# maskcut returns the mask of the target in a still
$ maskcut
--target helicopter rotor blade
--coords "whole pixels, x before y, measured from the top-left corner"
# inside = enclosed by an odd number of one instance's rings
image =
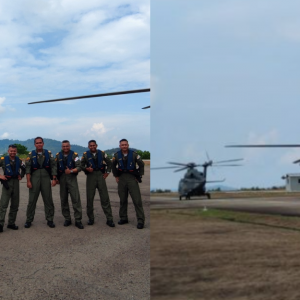
[[[241,158],[239,159],[235,159],[225,160],[221,161],[213,162],[214,165],[217,164],[221,163],[230,162],[240,161],[245,160]]]
[[[295,164],[300,163],[300,159],[297,160],[293,162]]]
[[[225,180],[225,178],[222,180],[208,181],[205,182],[207,183],[211,183],[224,182]]]
[[[131,90],[115,92],[105,93],[89,95],[73,97],[63,98],[58,99],[48,100],[33,102],[27,103],[30,104],[35,104],[44,103],[61,101],[72,100],[88,98],[101,97],[109,96],[126,94],[141,93],[146,92],[150,92],[150,88],[146,88],[148,89],[143,89]],[[144,107],[147,108],[149,107]]]
[[[222,167],[235,166],[244,166],[240,164],[229,164],[227,165],[212,165],[215,167]]]
[[[147,107],[143,107],[142,109],[147,109],[151,107],[149,106],[145,106]]]
[[[169,162],[167,163],[172,164],[180,166],[186,166],[187,168],[188,164],[180,163],[173,162]]]
[[[231,148],[273,148],[271,147],[278,148],[283,148],[296,147],[300,147],[300,144],[273,144],[257,145],[251,144],[253,145],[227,145],[224,147]]]
[[[189,168],[190,167],[184,167],[182,168],[181,168],[177,170],[173,171],[176,172],[182,171]]]
[[[171,169],[178,168],[178,166],[172,166],[170,167],[160,167],[150,168],[151,170],[158,169],[170,169],[173,168]]]

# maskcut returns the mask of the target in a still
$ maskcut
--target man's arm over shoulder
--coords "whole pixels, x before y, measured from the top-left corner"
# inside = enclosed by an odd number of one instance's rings
[[[87,157],[86,152],[84,152],[82,157],[81,158],[80,165],[81,163],[81,170],[84,171],[86,170],[87,164]]]
[[[25,167],[26,171],[25,169],[26,174],[31,174],[31,163],[32,163],[31,161],[32,155],[30,151],[25,161]]]
[[[107,168],[106,172],[109,173],[111,172],[112,167],[112,163],[110,159],[107,154],[103,151],[102,150],[103,159],[105,162],[107,166]]]
[[[52,151],[48,151],[50,159],[50,163],[51,171],[52,176],[56,176],[57,174],[57,164],[56,160],[51,152]]]
[[[73,159],[75,163],[75,167],[77,170],[77,172],[80,172],[82,170],[81,165],[81,161],[78,155],[78,153],[74,152],[73,157]]]
[[[117,167],[116,167],[118,163],[118,155],[116,152],[113,156],[112,160],[111,164],[112,162],[112,169],[113,175],[114,177],[118,177],[119,176],[118,173]]]

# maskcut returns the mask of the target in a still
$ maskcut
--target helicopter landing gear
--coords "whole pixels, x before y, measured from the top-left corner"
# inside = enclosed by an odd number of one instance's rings
[[[182,196],[181,197],[180,195],[179,200],[182,200]]]
[[[190,195],[187,195],[186,198],[186,200],[190,200]]]
[[[211,199],[211,197],[210,193],[206,193],[207,198],[210,199]]]

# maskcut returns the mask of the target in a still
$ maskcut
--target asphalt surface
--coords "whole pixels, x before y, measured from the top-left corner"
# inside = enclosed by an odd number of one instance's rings
[[[3,233],[0,233],[0,299],[11,300],[51,300],[72,300],[127,299],[146,300],[150,298],[150,172],[150,167],[146,166],[143,182],[140,186],[146,219],[145,228],[141,230],[136,228],[137,224],[135,210],[131,198],[129,198],[128,209],[129,224],[118,225],[119,200],[115,178],[111,174],[106,180],[108,188],[113,215],[116,226],[112,228],[106,225],[106,219],[101,206],[98,191],[94,198],[95,222],[94,226],[87,226],[88,218],[86,212],[86,175],[81,171],[77,177],[79,186],[83,213],[82,222],[85,228],[81,230],[74,226],[73,208],[70,199],[72,226],[64,227],[64,218],[61,212],[59,192],[59,185],[52,188],[52,192],[55,208],[54,221],[56,228],[49,228],[46,224],[43,201],[41,195],[38,200],[34,220],[30,229],[24,228],[29,192],[24,178],[20,183],[20,205],[16,222],[20,230],[6,229],[8,213],[7,214]]]
[[[186,200],[179,201],[178,198],[165,197],[161,196],[151,196],[151,209],[171,209],[194,208],[198,208],[207,209],[211,208],[255,213],[270,214],[282,215],[287,216],[300,216],[300,198],[295,197],[253,198],[220,199],[208,199]]]

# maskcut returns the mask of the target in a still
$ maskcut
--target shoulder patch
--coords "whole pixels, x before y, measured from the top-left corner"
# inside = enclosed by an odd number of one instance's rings
[[[59,151],[58,153],[55,154],[58,155],[59,155]]]
[[[86,154],[86,152],[82,153],[85,154]]]
[[[31,159],[29,158],[28,156],[26,159],[27,161]]]
[[[75,155],[78,155],[78,153],[74,152]]]
[[[1,157],[1,160],[4,160],[4,157]]]

